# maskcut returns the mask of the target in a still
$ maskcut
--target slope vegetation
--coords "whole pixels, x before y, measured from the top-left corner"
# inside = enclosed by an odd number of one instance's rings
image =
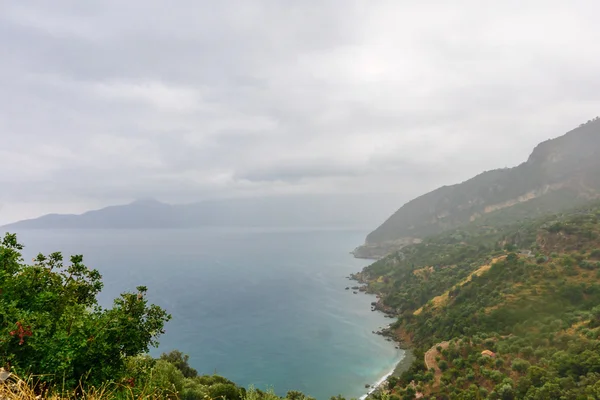
[[[370,291],[381,293],[383,305],[397,314],[398,320],[392,328],[412,340],[418,360],[401,378],[389,380],[389,395],[412,399],[419,394],[439,399],[475,399],[480,398],[509,399],[600,398],[600,203],[587,207],[525,223],[505,227],[492,233],[470,236],[454,231],[406,248],[403,256],[391,255],[364,269],[358,277],[368,284]],[[461,238],[453,243],[449,240],[453,235]]]

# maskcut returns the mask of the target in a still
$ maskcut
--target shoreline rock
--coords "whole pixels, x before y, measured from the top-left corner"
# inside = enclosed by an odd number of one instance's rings
[[[374,395],[381,393],[381,391],[386,389],[389,377],[398,377],[412,366],[415,359],[410,343],[403,341],[402,334],[393,328],[393,322],[388,325],[376,331],[372,331],[373,334],[381,335],[389,342],[395,342],[395,350],[403,350],[404,354],[402,358],[396,365],[392,373],[384,380],[380,384],[371,386],[368,392],[364,398],[366,400],[372,399]],[[383,304],[383,299],[381,294],[376,294],[377,301],[371,302],[371,311],[378,311],[384,313],[385,318],[397,318],[396,310]],[[366,290],[368,282],[360,273],[350,275],[352,279],[364,284],[361,288],[365,288],[364,292],[370,293]]]
[[[363,398],[367,400],[372,399],[374,394],[378,394],[386,387],[389,377],[398,377],[404,372],[409,369],[415,359],[410,343],[404,341],[400,334],[392,327],[392,323],[376,331],[372,331],[373,334],[381,335],[389,342],[395,342],[395,350],[403,350],[404,354],[403,358],[396,364],[393,371],[387,378],[377,385],[365,386],[369,391]],[[350,274],[349,279],[359,282],[362,286],[352,286],[353,294],[358,294],[357,290],[363,293],[374,294],[377,300],[370,303],[372,311],[378,311],[383,313],[385,318],[398,318],[397,311],[391,307],[384,305],[381,293],[376,293],[370,292],[368,287],[369,281],[369,277],[365,275],[361,272]]]

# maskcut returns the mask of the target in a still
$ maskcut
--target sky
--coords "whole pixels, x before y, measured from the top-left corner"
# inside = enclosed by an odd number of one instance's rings
[[[526,160],[536,143],[555,137],[600,114],[600,23],[600,1],[452,1],[353,0],[255,1],[55,0],[51,1],[0,1],[0,224],[51,212],[75,212],[150,197],[175,204],[217,198],[368,193],[396,196],[400,204],[444,184],[459,183],[484,170],[514,166]]]

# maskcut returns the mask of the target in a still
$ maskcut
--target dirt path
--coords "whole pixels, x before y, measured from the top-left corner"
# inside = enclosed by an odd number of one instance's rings
[[[442,375],[442,371],[441,371],[435,358],[440,354],[437,349],[438,346],[444,349],[449,348],[449,343],[447,340],[436,345],[431,348],[425,353],[424,360],[427,369],[434,369],[434,382],[433,386],[435,387],[439,386],[440,380]]]

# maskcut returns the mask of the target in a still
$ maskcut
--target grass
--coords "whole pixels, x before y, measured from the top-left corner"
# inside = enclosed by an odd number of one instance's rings
[[[35,388],[38,386],[33,376],[24,380],[13,374],[8,373],[4,369],[0,369],[0,399],[5,400],[110,400],[154,400],[170,398],[177,398],[177,394],[169,395],[162,395],[158,393],[144,389],[138,394],[134,393],[132,389],[128,386],[114,383],[105,383],[100,388],[79,386],[75,392],[62,391],[54,390],[41,392]]]

